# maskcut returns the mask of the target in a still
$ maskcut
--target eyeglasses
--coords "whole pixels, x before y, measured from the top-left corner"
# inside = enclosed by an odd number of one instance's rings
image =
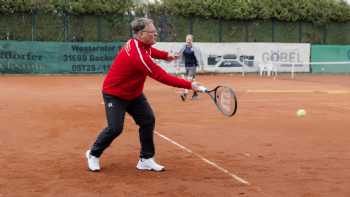
[[[159,33],[155,30],[151,31],[143,31],[141,32],[146,32],[152,34],[157,34]]]

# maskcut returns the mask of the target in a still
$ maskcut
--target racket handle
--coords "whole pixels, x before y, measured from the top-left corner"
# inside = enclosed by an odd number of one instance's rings
[[[205,87],[201,85],[200,85],[196,82],[192,82],[192,89],[196,91],[203,92],[208,92],[208,89]]]
[[[208,90],[207,88],[203,86],[199,86],[198,88],[198,92],[199,91],[204,93],[209,91]]]

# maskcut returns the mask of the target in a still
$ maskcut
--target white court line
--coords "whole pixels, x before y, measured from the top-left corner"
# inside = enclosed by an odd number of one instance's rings
[[[318,93],[335,94],[349,94],[350,92],[349,90],[282,90],[264,89],[249,89],[245,91],[248,93]]]
[[[328,90],[330,91],[325,91],[329,94],[349,94],[350,92],[350,91],[344,90]]]
[[[255,89],[250,89],[245,91],[248,93],[311,93],[315,91],[312,90],[281,90],[265,89],[259,89],[253,90]]]
[[[197,153],[196,153],[182,145],[167,137],[162,134],[158,133],[160,132],[155,131],[155,135],[156,134],[160,137],[175,145],[181,149],[196,156],[206,163],[212,166],[230,176],[237,181],[246,185],[250,185],[250,183],[242,178],[230,172],[226,169],[207,159],[203,156]]]
[[[350,110],[350,107],[346,106],[343,106],[335,104],[324,104],[328,107],[333,107],[334,108],[341,109]]]

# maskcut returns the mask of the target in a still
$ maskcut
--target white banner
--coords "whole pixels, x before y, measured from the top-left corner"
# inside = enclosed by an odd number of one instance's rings
[[[197,42],[193,44],[201,50],[204,65],[200,65],[200,71],[207,72],[257,72],[262,68],[268,66],[274,66],[278,72],[309,72],[310,70],[309,62],[310,58],[310,44],[278,43],[201,43]],[[159,42],[154,47],[173,53],[178,52],[185,43],[177,42]],[[168,62],[156,60],[159,64],[169,72],[174,73],[184,71],[184,67],[177,62]]]

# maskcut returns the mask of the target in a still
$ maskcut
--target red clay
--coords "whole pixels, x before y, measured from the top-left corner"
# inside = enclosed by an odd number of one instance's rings
[[[213,196],[286,197],[350,197],[350,77],[346,75],[329,76],[325,75],[304,75],[296,75],[296,80],[290,80],[283,76],[276,80],[266,77],[231,75],[198,76],[198,81],[212,88],[219,84],[233,86],[237,92],[239,103],[238,113],[233,118],[227,118],[219,113],[208,96],[202,94],[199,100],[182,102],[179,97],[178,90],[148,79],[144,90],[157,116],[156,131],[168,137],[251,183],[246,186],[192,154],[185,151],[155,135],[158,162],[165,165],[167,170],[161,173],[136,171],[135,165],[138,159],[139,145],[137,128],[131,119],[127,117],[124,132],[106,151],[102,158],[102,170],[99,174],[87,171],[84,153],[94,140],[96,136],[105,125],[105,119],[100,90],[103,77],[98,75],[48,76],[0,76],[0,83],[0,197],[72,196],[76,197],[115,196],[194,196],[209,197]],[[307,110],[307,115],[301,119],[294,114],[299,107]]]

